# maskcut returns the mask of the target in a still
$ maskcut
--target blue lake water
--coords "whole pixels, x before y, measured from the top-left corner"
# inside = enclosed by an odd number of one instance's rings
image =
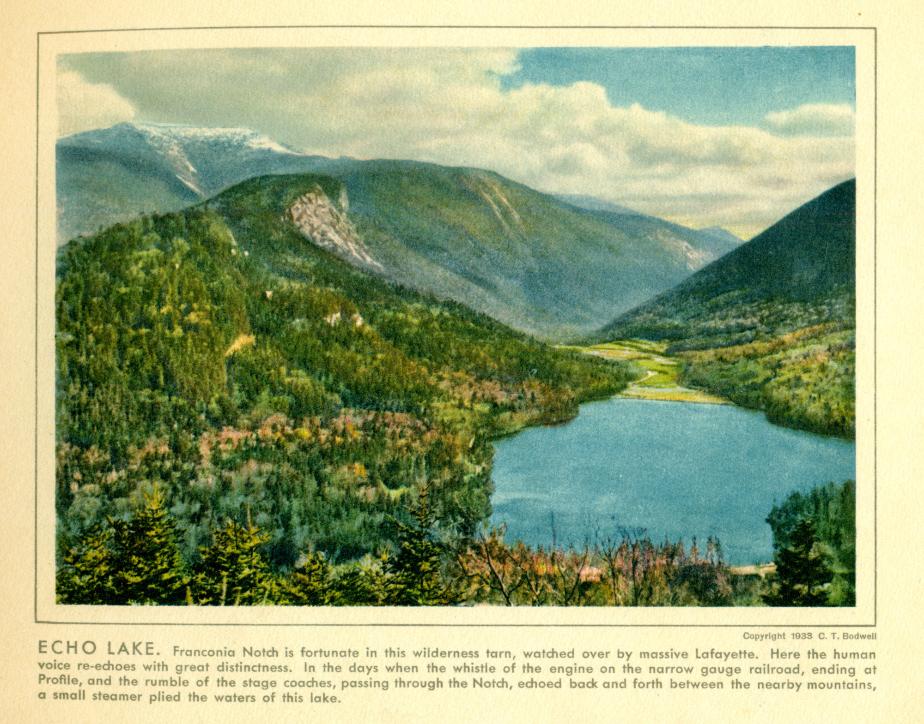
[[[554,537],[559,545],[591,543],[597,534],[620,538],[620,531],[644,529],[654,542],[683,539],[688,545],[694,535],[703,543],[710,534],[720,540],[727,563],[742,564],[772,560],[772,535],[765,520],[775,502],[780,502],[793,490],[808,490],[816,484],[855,478],[855,443],[771,425],[763,414],[731,406],[614,398],[581,406],[580,416],[565,425],[531,428],[496,443],[492,524],[507,524],[506,540],[548,546]]]

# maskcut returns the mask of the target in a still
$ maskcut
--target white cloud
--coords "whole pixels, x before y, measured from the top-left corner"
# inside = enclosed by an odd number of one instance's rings
[[[57,77],[58,137],[64,136],[96,128],[109,126],[119,122],[130,120],[135,117],[136,113],[134,106],[117,92],[111,85],[88,83],[80,73],[70,70],[60,70]]]
[[[805,104],[792,109],[769,113],[765,117],[765,121],[776,133],[788,135],[851,136],[854,130],[854,110],[849,104]]]
[[[621,108],[611,105],[603,87],[586,81],[562,87],[533,83],[506,90],[501,79],[517,69],[516,49],[369,49],[196,51],[128,54],[87,76],[112,83],[137,106],[145,120],[224,126],[248,126],[309,152],[335,156],[409,158],[445,164],[484,167],[548,192],[591,194],[693,226],[722,225],[745,237],[755,234],[813,196],[853,174],[852,112],[848,106],[810,105],[767,115],[765,128],[735,126],[702,126],[636,105]]]

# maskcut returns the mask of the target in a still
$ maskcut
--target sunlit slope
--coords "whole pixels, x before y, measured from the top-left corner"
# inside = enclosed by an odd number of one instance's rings
[[[767,334],[791,330],[806,325],[836,321],[852,323],[855,262],[855,182],[851,180],[838,185],[794,211],[747,243],[696,273],[672,289],[620,316],[602,330],[601,337],[640,337],[723,343],[751,340]]]
[[[341,260],[307,237],[292,215],[293,206],[331,214],[327,240],[350,228],[319,200],[311,207],[305,199],[340,198],[341,182],[324,176],[264,177],[230,189],[207,204],[175,213],[139,218],[67,244],[59,253],[57,295],[57,506],[61,544],[129,510],[154,489],[161,490],[183,536],[183,551],[192,561],[225,519],[251,520],[272,535],[265,549],[275,567],[291,567],[305,550],[318,550],[338,560],[352,560],[394,541],[394,518],[407,519],[409,506],[426,487],[436,526],[446,537],[474,531],[490,512],[492,438],[527,425],[569,419],[582,400],[609,395],[623,387],[628,375],[620,365],[554,349],[463,306],[405,289]]]
[[[512,326],[543,337],[560,338],[588,333],[620,310],[627,309],[679,281],[711,259],[713,253],[698,247],[697,233],[650,217],[629,216],[582,209],[487,171],[398,161],[334,162],[325,171],[342,179],[348,191],[349,215],[369,249],[391,279],[461,301]]]

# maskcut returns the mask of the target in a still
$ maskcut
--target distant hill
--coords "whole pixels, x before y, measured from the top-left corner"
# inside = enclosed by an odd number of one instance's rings
[[[611,212],[619,214],[645,216],[642,213],[628,207],[598,198],[593,196],[580,194],[555,194],[556,197],[572,205],[589,210],[596,211]]]
[[[617,310],[629,308],[682,279],[715,257],[706,238],[655,218],[581,209],[488,171],[400,161],[348,161],[329,164],[324,171],[342,180],[348,192],[349,218],[388,278],[462,302],[514,327],[547,338],[559,339],[589,333]]]
[[[839,184],[794,211],[744,245],[689,277],[679,285],[615,319],[594,336],[600,340],[635,337],[671,341],[670,352],[683,354],[685,384],[706,388],[748,406],[764,409],[773,421],[818,431],[850,436],[854,430],[855,180]]]
[[[855,267],[855,181],[851,180],[838,185],[795,210],[747,243],[692,275],[672,289],[620,316],[602,330],[601,336],[638,336],[662,339],[689,339],[697,337],[728,337],[725,342],[773,331],[787,331],[802,324],[853,318],[852,303]],[[797,305],[807,315],[804,319],[791,318]]]
[[[555,197],[580,208],[627,217],[637,217],[636,222],[643,222],[647,225],[661,228],[686,239],[696,249],[706,252],[705,256],[706,262],[717,259],[738,247],[743,241],[721,227],[710,227],[698,230],[682,226],[651,215],[645,214],[625,206],[587,195],[571,194],[560,194]]]
[[[731,248],[712,236],[652,217],[606,210],[587,210],[534,190],[489,171],[405,161],[364,161],[304,155],[246,129],[210,129],[152,124],[122,124],[61,139],[58,144],[59,235],[64,240],[143,212],[176,210],[208,198],[229,186],[256,175],[312,172],[338,179],[343,185],[336,202],[366,257],[345,253],[335,245],[329,248],[350,262],[396,282],[463,303],[516,328],[550,340],[586,335],[619,313],[674,285]]]
[[[723,242],[729,245],[730,249],[735,248],[743,243],[743,240],[721,227],[713,226],[700,229],[700,233],[711,237],[720,242]]]

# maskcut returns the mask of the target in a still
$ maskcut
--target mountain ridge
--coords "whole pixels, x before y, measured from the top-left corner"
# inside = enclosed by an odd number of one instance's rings
[[[345,189],[343,214],[354,229],[368,259],[356,262],[398,283],[461,302],[521,330],[548,339],[573,338],[593,331],[615,315],[668,288],[728,249],[712,237],[653,217],[583,209],[484,169],[442,166],[421,161],[336,159],[301,154],[247,129],[199,129],[185,126],[122,124],[115,127],[61,139],[58,148],[59,226],[61,233],[103,222],[110,217],[179,210],[249,178],[267,175],[320,174],[339,179]]]
[[[267,527],[266,553],[275,566],[291,570],[305,551],[323,551],[333,560],[355,560],[395,543],[394,520],[409,521],[411,503],[425,497],[438,529],[447,536],[475,530],[490,514],[492,439],[531,424],[560,422],[576,415],[579,402],[612,394],[624,386],[629,375],[623,366],[553,348],[471,309],[402,287],[341,260],[311,238],[284,212],[324,193],[328,213],[339,212],[340,181],[319,175],[261,177],[237,185],[204,203],[174,213],[144,215],[61,247],[57,265],[56,360],[60,394],[56,419],[58,466],[56,502],[62,553],[70,540],[115,517],[151,489],[164,492],[184,534],[184,553],[193,558],[228,518]]]

